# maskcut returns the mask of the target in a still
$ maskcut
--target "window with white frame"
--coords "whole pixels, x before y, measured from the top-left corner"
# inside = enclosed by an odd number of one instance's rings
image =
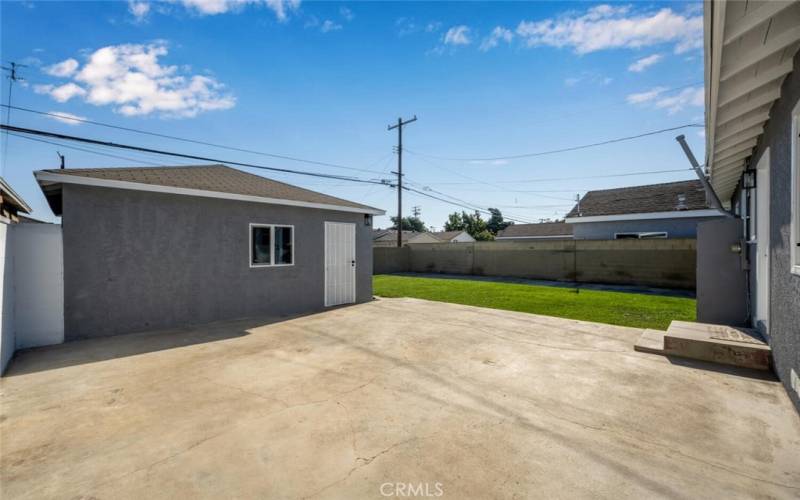
[[[792,113],[791,140],[791,194],[790,219],[791,223],[790,238],[790,247],[791,273],[800,274],[800,102],[795,107]]]
[[[250,267],[289,266],[294,264],[294,227],[290,225],[264,224],[250,224],[249,228],[250,234]]]

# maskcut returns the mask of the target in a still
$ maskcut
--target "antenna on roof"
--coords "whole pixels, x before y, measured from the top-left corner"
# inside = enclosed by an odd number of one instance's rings
[[[580,204],[580,193],[576,194],[577,210],[579,218],[582,214]]]
[[[58,158],[59,156],[60,162],[60,169],[65,169],[65,156],[63,155],[58,151],[56,151]]]

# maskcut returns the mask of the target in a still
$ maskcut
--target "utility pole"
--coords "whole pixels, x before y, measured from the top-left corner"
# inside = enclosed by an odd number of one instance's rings
[[[27,67],[26,65],[18,64],[14,62],[9,62],[9,66],[2,66],[1,69],[10,73],[9,77],[9,83],[7,101],[6,125],[10,125],[11,101],[12,90],[14,82],[25,80],[21,77],[17,75],[17,69]],[[4,166],[6,162],[6,157],[8,145],[8,131],[5,132],[3,136],[2,159],[2,163],[0,167],[0,174],[2,174],[2,166]]]
[[[412,209],[412,213],[415,218],[417,218],[420,216],[421,212],[421,207],[419,206],[413,206]]]
[[[417,120],[416,114],[413,118],[405,121],[401,118],[397,118],[397,124],[388,126],[388,130],[392,130],[396,128],[398,131],[398,143],[397,147],[398,161],[398,169],[396,173],[398,178],[397,185],[398,194],[397,237],[397,248],[402,247],[402,163],[402,127]]]

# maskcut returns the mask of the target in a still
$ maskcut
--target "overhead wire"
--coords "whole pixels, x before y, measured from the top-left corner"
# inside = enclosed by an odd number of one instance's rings
[[[286,160],[336,168],[373,173],[381,173],[379,171],[347,166],[335,163],[305,159],[288,155],[278,154],[219,144],[148,131],[101,122],[73,116],[67,116],[62,114],[37,110],[30,108],[0,104],[0,106],[20,111],[46,116],[63,120],[67,120],[99,126],[146,135],[200,145],[219,148],[234,151]]]
[[[417,152],[406,148],[405,151],[414,155],[436,159],[450,161],[485,161],[508,160],[541,156],[586,149],[621,142],[637,139],[690,127],[704,127],[702,124],[689,123],[677,126],[641,133],[634,135],[616,138],[599,142],[551,150],[537,152],[491,157],[476,157],[472,158],[464,157],[451,157],[435,155],[421,152]]]
[[[39,130],[6,125],[0,125],[1,129],[20,134],[40,136],[101,146],[117,148],[135,151],[188,159],[240,166],[277,172],[323,178],[336,179],[346,181],[379,184],[387,184],[383,180],[365,179],[349,176],[296,170],[255,164],[188,154],[124,144],[98,140],[82,137]]]

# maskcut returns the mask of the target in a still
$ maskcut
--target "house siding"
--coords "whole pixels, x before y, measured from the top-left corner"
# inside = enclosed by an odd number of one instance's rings
[[[63,190],[64,311],[65,341],[182,326],[252,316],[284,316],[324,310],[324,221],[356,223],[356,303],[372,300],[372,254],[371,225],[365,225],[363,214],[227,200],[65,184]],[[295,225],[295,266],[250,268],[249,263],[249,223]]]
[[[792,368],[800,375],[800,276],[790,273],[791,141],[791,113],[800,99],[800,52],[794,56],[794,70],[783,82],[780,99],[776,101],[770,112],[770,118],[750,163],[753,167],[758,164],[763,154],[769,152],[770,178],[770,213],[769,328],[768,332],[776,373],[786,388],[795,406],[800,410],[800,399],[790,385],[790,372]],[[752,247],[749,252],[751,268],[755,268],[755,256]],[[756,283],[751,279],[751,297],[755,294]]]
[[[657,219],[621,221],[593,222],[573,223],[573,233],[575,239],[589,239],[596,240],[615,239],[615,233],[632,232],[659,232],[666,231],[669,238],[697,238],[697,224],[713,219],[708,217],[699,217],[697,218]]]

